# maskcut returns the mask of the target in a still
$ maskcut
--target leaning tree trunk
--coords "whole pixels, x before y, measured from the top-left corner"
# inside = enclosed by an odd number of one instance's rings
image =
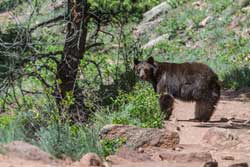
[[[59,111],[60,114],[69,117],[75,121],[85,121],[87,114],[84,107],[84,99],[77,90],[77,86],[76,82],[78,69],[79,67],[80,61],[83,57],[85,50],[87,33],[87,27],[88,19],[87,14],[88,8],[86,0],[68,0],[68,18],[67,33],[65,41],[64,50],[61,60],[57,67],[56,84],[56,90],[55,92],[56,100]],[[73,103],[67,105],[67,101],[68,97],[73,99]]]

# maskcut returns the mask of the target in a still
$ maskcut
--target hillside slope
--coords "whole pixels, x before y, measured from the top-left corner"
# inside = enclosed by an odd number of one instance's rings
[[[250,58],[250,5],[250,1],[246,0],[235,1],[231,0],[210,0],[206,1],[200,0],[191,0],[187,1],[169,1],[172,2],[183,2],[183,3],[172,5],[170,9],[166,7],[164,13],[162,13],[157,17],[145,22],[148,16],[144,15],[144,19],[134,32],[149,52],[154,46],[152,53],[161,61],[181,62],[188,61],[197,61],[205,63],[211,66],[219,75],[224,82],[225,86],[232,88],[237,88],[250,86],[250,74],[249,70]]]

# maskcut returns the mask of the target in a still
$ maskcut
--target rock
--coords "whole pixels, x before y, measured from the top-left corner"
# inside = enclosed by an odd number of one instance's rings
[[[138,153],[143,153],[144,151],[144,149],[143,148],[139,148],[138,151]]]
[[[156,147],[168,148],[172,148],[176,147],[179,143],[180,139],[178,133],[174,132],[164,129],[143,128],[139,128],[134,126],[124,125],[114,125],[110,124],[112,125],[107,125],[101,129],[100,134],[101,139],[114,139],[119,138],[121,137],[126,139],[126,145],[131,148],[138,149],[136,148],[142,147],[142,148],[155,146]]]
[[[178,125],[176,128],[177,131],[181,131],[181,129]]]
[[[172,149],[172,150],[176,151],[180,151],[184,149],[184,147],[180,145],[178,145],[178,146]]]
[[[163,19],[162,15],[166,14],[171,8],[171,6],[166,2],[164,2],[160,4],[159,5],[154,7],[150,10],[143,14],[143,19],[141,23],[133,29],[133,36],[134,34],[135,38],[139,38],[144,35],[146,34],[150,39],[155,38],[156,34],[154,31],[155,27],[159,25],[162,21]]]
[[[169,39],[169,34],[165,34],[163,35],[158,37],[149,41],[149,42],[142,46],[143,49],[148,48],[150,48],[161,42]]]
[[[238,3],[240,7],[245,7],[249,5],[250,3],[250,1],[248,0],[238,0]]]
[[[218,167],[218,162],[216,161],[208,161],[210,162],[206,162],[203,167]]]
[[[43,151],[39,148],[28,143],[21,141],[15,141],[3,146],[6,151],[5,154],[10,157],[17,157],[23,159],[37,161],[41,161],[45,163],[53,163],[54,161],[52,157],[52,156],[47,153]]]
[[[143,14],[143,22],[148,22],[153,20],[157,17],[161,15],[165,14],[171,9],[173,8],[166,2],[164,2],[154,7],[150,10]]]
[[[227,129],[214,128],[210,128],[205,134],[202,139],[204,143],[221,149],[227,148],[231,148],[238,145],[241,142],[238,140],[238,136],[234,135],[231,130]]]
[[[163,161],[163,158],[162,158],[160,153],[155,153],[151,155],[151,159],[154,161]]]
[[[249,6],[242,8],[242,11],[248,13],[250,12],[250,6]]]
[[[211,16],[207,16],[206,18],[202,20],[199,24],[200,27],[205,27],[209,22],[210,20],[211,22],[212,18]]]
[[[47,8],[49,11],[54,12],[52,11],[57,10],[64,7],[64,5],[65,5],[63,0],[58,0],[60,1],[56,1],[50,4],[49,5]]]
[[[160,24],[163,19],[161,18],[159,18],[152,21],[146,22],[144,22],[140,23],[137,27],[134,28],[133,35],[137,38],[138,38],[147,33],[153,31],[156,26]]]
[[[118,152],[116,154],[117,156],[127,160],[131,162],[142,162],[151,161],[151,159],[149,155],[142,153],[138,153],[138,151],[136,151],[125,146],[121,148],[120,148]]]
[[[240,22],[240,17],[236,16],[235,15],[232,19],[232,21],[229,25],[229,28],[232,29],[237,28],[235,27],[239,26]]]
[[[211,161],[213,160],[212,155],[208,152],[179,152],[170,151],[162,153],[161,152],[160,156],[162,159],[163,160],[167,160],[169,162],[178,162],[182,163],[193,162],[206,162]]]
[[[103,162],[102,160],[97,154],[93,153],[88,153],[84,155],[80,160],[80,166],[84,167],[87,166],[85,167],[92,166],[103,166]]]
[[[125,164],[131,163],[131,161],[127,160],[116,155],[108,155],[110,156],[106,157],[106,160],[112,164],[112,165]]]
[[[192,5],[196,8],[201,10],[205,8],[207,5],[205,2],[206,1],[200,0],[199,1],[193,2]]]
[[[236,163],[238,164],[233,164],[227,167],[248,167],[248,164],[246,163]]]
[[[235,160],[233,156],[222,156],[221,159],[224,160]]]
[[[220,122],[228,122],[230,120],[227,118],[222,117],[224,118],[220,118]]]

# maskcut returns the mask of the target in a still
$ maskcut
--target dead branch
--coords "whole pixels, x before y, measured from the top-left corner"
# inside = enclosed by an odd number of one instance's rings
[[[35,53],[30,57],[27,58],[22,61],[22,65],[23,64],[33,61],[31,62],[34,62],[41,59],[46,58],[52,59],[52,60],[58,64],[59,62],[56,58],[55,56],[58,55],[62,55],[63,53],[63,51],[54,51],[56,52],[42,53]]]
[[[91,44],[87,46],[86,46],[85,50],[86,48],[86,51],[94,47],[100,46],[105,44],[103,43],[93,43],[95,44]]]
[[[29,33],[31,33],[38,28],[41,27],[45,26],[50,24],[64,19],[64,15],[60,15],[52,19],[46,21],[38,24],[33,27],[29,30]]]

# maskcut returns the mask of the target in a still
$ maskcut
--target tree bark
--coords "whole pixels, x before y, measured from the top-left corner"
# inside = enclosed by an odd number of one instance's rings
[[[84,98],[80,94],[77,89],[77,85],[76,80],[80,61],[83,57],[85,52],[87,33],[88,17],[87,13],[88,9],[87,0],[68,0],[68,18],[67,33],[65,41],[64,50],[61,60],[57,67],[56,83],[56,88],[55,93],[56,101],[61,117],[66,111],[66,117],[69,117],[75,121],[80,122],[87,120],[87,113],[84,106]],[[73,98],[73,102],[69,106],[65,105],[65,100],[69,94]]]

